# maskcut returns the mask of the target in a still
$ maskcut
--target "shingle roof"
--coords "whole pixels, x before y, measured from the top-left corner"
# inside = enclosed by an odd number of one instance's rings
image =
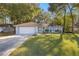
[[[30,22],[26,23],[15,25],[17,27],[34,27],[38,26],[38,24],[34,22]]]

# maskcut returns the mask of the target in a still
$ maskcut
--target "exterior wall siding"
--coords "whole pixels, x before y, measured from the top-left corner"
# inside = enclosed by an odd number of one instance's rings
[[[2,26],[1,28],[0,26],[0,33],[3,29]]]
[[[50,31],[51,30],[52,32],[56,32],[56,30],[62,31],[63,29],[63,27],[59,26],[50,26],[48,27]]]
[[[16,34],[26,34],[31,35],[39,33],[38,32],[38,27],[16,27]]]

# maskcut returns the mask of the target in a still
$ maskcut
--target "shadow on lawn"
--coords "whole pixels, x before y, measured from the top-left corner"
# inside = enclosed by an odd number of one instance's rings
[[[74,35],[74,38],[77,42],[79,46],[79,36],[76,35],[76,34],[72,34]]]
[[[53,56],[51,55],[56,56],[69,55],[69,56],[72,55],[70,56],[75,55],[79,55],[79,50],[78,46],[76,42],[78,37],[77,36],[76,37],[74,33],[74,35],[70,34],[66,35],[68,34],[65,35],[64,33],[63,38],[62,40],[58,38],[60,38],[60,34],[59,36],[53,35],[42,35],[36,36],[32,38],[31,38],[25,42],[22,46],[17,49],[12,53],[11,54],[11,55],[24,56],[44,56],[48,55]],[[76,41],[72,41],[75,39],[76,39]]]
[[[58,47],[58,46],[61,41],[60,42],[59,37],[55,37],[50,35],[45,35],[41,36],[37,36],[28,40],[20,47],[14,52],[10,55],[19,55],[17,56],[21,55],[25,56],[23,55],[32,56],[39,56],[52,55],[52,49]],[[21,51],[23,50],[20,51],[20,48],[21,50],[23,48],[25,50]],[[18,51],[19,50],[19,53]],[[16,52],[17,52],[17,53],[16,54]]]

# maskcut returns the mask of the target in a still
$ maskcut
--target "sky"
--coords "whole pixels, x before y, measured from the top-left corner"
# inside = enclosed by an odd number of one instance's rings
[[[39,7],[45,11],[48,11],[48,7],[49,7],[48,3],[40,3]]]

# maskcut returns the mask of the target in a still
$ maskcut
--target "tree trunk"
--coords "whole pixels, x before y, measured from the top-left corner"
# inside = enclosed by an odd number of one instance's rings
[[[60,40],[64,39],[63,38],[63,34],[65,33],[65,25],[66,17],[65,19],[66,13],[66,9],[64,7],[64,17],[63,21],[64,19],[63,27],[63,31],[60,35]]]
[[[66,20],[65,15],[66,17],[66,9],[64,9],[64,18],[63,29],[63,33],[65,33],[65,28]]]
[[[74,31],[74,20],[72,12],[72,8],[70,8],[70,5],[68,5],[70,12],[72,20],[72,34]]]

